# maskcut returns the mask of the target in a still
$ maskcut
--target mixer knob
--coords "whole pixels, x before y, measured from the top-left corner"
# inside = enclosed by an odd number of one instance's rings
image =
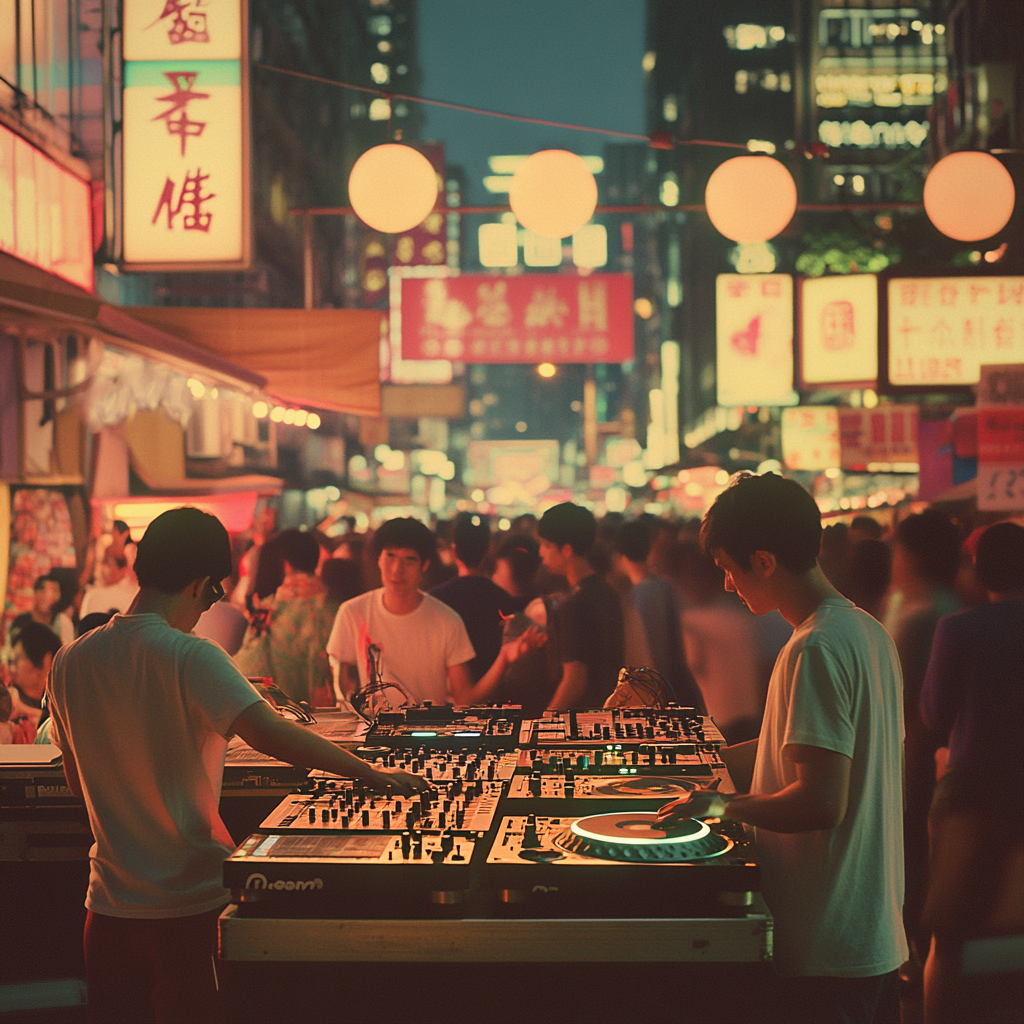
[[[396,758],[394,754],[390,754],[387,759],[387,763],[389,767],[395,767],[396,763]]]
[[[324,824],[330,820],[330,812],[327,808],[323,808],[321,812],[321,820]]]
[[[350,817],[347,815],[342,815],[340,819],[340,827],[344,829],[348,829],[350,822]]]
[[[369,826],[370,822],[370,814],[368,810],[363,810],[361,816],[361,822],[364,827]]]
[[[339,814],[338,807],[333,805],[330,809],[330,816],[332,821],[337,821]]]
[[[536,816],[532,814],[528,816],[523,835],[522,846],[523,849],[538,849],[541,845],[537,832],[536,821]]]
[[[604,751],[595,751],[594,756],[594,762],[595,766],[602,766],[604,762]]]
[[[440,842],[441,850],[445,853],[450,852],[454,847],[454,836],[450,833],[444,833],[441,837]]]
[[[382,813],[382,828],[386,830],[390,828],[391,822],[391,812],[385,809]]]
[[[311,824],[316,822],[316,808],[312,806],[309,808],[308,815],[309,821]]]
[[[403,831],[400,838],[401,848],[403,858],[408,858],[410,853],[411,845],[411,836],[409,831]]]
[[[462,861],[465,859],[462,854],[460,844],[456,844],[454,853],[451,858],[452,861]]]
[[[437,812],[437,822],[440,827],[444,827],[447,822],[447,814],[445,810],[441,810]]]
[[[465,808],[459,808],[456,813],[455,818],[455,827],[462,829],[464,827],[465,817]]]
[[[445,852],[439,849],[435,849],[430,852],[431,859],[434,864],[443,864],[445,857]]]
[[[531,776],[529,784],[530,793],[534,796],[539,796],[542,788],[542,779],[539,772],[535,772]]]

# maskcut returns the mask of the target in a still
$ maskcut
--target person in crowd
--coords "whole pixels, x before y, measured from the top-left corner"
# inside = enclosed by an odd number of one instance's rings
[[[54,610],[59,615],[64,615],[71,621],[75,636],[77,636],[77,628],[81,615],[81,605],[85,591],[81,584],[82,575],[76,567],[68,566],[56,566],[51,568],[49,575],[56,580],[61,591],[61,598]]]
[[[420,588],[431,559],[437,557],[434,536],[426,526],[411,517],[386,521],[375,533],[373,543],[383,583],[382,587],[365,593],[343,604],[338,610],[326,648],[335,670],[335,689],[338,696],[347,698],[371,684],[371,668],[379,663],[382,682],[398,685],[388,696],[392,703],[406,701],[466,704],[485,699],[496,690],[507,659],[500,654],[486,675],[474,686],[470,670],[475,651],[459,614]]]
[[[851,543],[844,595],[881,622],[882,621],[885,598],[891,582],[892,566],[892,555],[890,547],[881,540],[868,538]]]
[[[255,514],[252,527],[237,537],[236,546],[238,553],[238,581],[231,593],[230,601],[241,609],[249,609],[249,598],[255,581],[263,547],[275,535],[277,520],[277,508],[268,503],[258,508]],[[276,587],[276,583],[274,588],[266,593],[272,593]]]
[[[965,945],[979,939],[1024,934],[1024,818],[1024,527],[1005,521],[987,528],[977,541],[974,566],[990,602],[939,618],[920,699],[921,718],[942,744],[937,761],[941,775],[934,795],[930,819],[931,847],[930,883],[922,918],[933,936],[924,974],[924,1003],[926,1024],[968,1020],[1009,1022],[1024,1019],[1024,972],[996,972],[990,967],[965,978]],[[978,784],[980,772],[993,784]]]
[[[129,575],[134,576],[133,568],[137,552],[137,546],[132,540],[129,525],[121,520],[113,520],[111,534],[111,542],[106,550],[119,558],[124,558],[128,568]]]
[[[477,683],[497,660],[502,644],[504,618],[523,610],[526,602],[514,598],[481,572],[480,567],[488,552],[491,541],[490,527],[486,517],[475,514],[463,513],[456,517],[452,527],[452,545],[458,576],[432,589],[429,593],[455,611],[463,621],[476,656],[469,662],[472,681]]]
[[[596,522],[590,510],[565,501],[546,510],[538,525],[541,561],[548,572],[565,576],[570,588],[570,595],[557,609],[558,658],[562,667],[561,678],[550,704],[552,710],[600,707],[615,688],[624,659],[624,638],[622,609],[617,593],[589,564],[587,557],[596,537]]]
[[[42,703],[53,658],[62,643],[50,628],[31,620],[18,630],[11,629],[11,652],[9,658],[9,674],[10,684],[7,688],[12,707],[7,719],[13,733],[12,743],[34,743],[40,723],[47,716]]]
[[[900,599],[895,613],[886,623],[899,651],[904,681],[905,757],[906,786],[905,815],[906,899],[904,915],[913,956],[903,976],[914,989],[919,990],[922,970],[930,940],[927,929],[920,923],[928,876],[928,815],[935,784],[934,756],[940,742],[924,722],[919,711],[919,699],[931,651],[934,631],[940,617],[959,608],[954,586],[960,563],[960,539],[956,527],[944,513],[934,508],[905,518],[896,529],[893,546],[892,587]]]
[[[850,559],[850,548],[849,529],[845,523],[839,522],[823,528],[821,547],[819,554],[819,566],[831,584],[841,593],[846,595],[848,588],[848,582]]]
[[[332,557],[327,559],[321,564],[320,575],[325,586],[330,600],[335,606],[335,613],[339,605],[367,591],[359,563],[349,558]]]
[[[678,703],[695,708],[702,714],[707,714],[703,696],[686,661],[681,632],[681,606],[676,589],[670,581],[649,571],[647,561],[651,548],[651,533],[646,523],[635,521],[623,525],[615,536],[616,566],[631,582],[631,602],[641,620],[653,666],[667,679]]]
[[[719,817],[754,825],[764,896],[774,919],[774,966],[782,978],[783,1020],[805,1020],[810,1006],[815,1024],[896,1024],[899,1020],[897,969],[908,957],[902,917],[902,737],[901,671],[895,646],[882,625],[837,593],[817,564],[821,532],[820,513],[811,495],[795,482],[770,473],[760,476],[742,475],[716,498],[702,525],[702,543],[724,572],[726,589],[734,590],[755,615],[778,609],[795,630],[781,653],[771,681],[765,718],[759,739],[723,749],[722,754],[741,790],[753,772],[748,794],[698,790],[662,807],[658,817],[665,826],[683,818]]]
[[[760,732],[769,680],[778,654],[793,633],[791,627],[777,611],[755,617],[736,595],[723,589],[724,576],[711,557],[700,549],[699,541],[683,543],[678,561],[679,581],[684,598],[682,625],[687,662],[696,678],[709,713],[729,743],[739,743],[756,737]]]
[[[847,537],[850,547],[865,540],[881,541],[886,530],[879,521],[870,515],[857,515],[852,518],[848,528]]]
[[[327,659],[326,646],[332,628],[335,610],[322,580],[315,575],[319,563],[320,547],[311,533],[290,528],[279,534],[271,543],[282,564],[283,578],[273,595],[264,604],[267,617],[262,629],[250,628],[234,660],[244,675],[272,677],[277,686],[296,702],[311,702],[321,689],[331,690],[331,670]],[[321,705],[326,694],[320,694]]]
[[[536,596],[534,590],[534,578],[540,565],[539,544],[532,536],[525,534],[509,537],[498,548],[494,556],[494,567],[491,580],[513,597],[528,603]]]
[[[40,576],[35,580],[33,588],[33,604],[31,610],[23,613],[15,618],[11,623],[10,632],[12,636],[30,622],[35,622],[47,627],[59,638],[62,644],[71,642],[74,638],[74,626],[70,617],[60,609],[63,596],[59,581],[49,573]]]
[[[132,602],[138,590],[138,584],[129,569],[127,557],[123,554],[118,554],[111,550],[112,546],[105,552],[98,572],[99,578],[98,584],[87,588],[82,600],[81,617],[98,612],[125,612]]]
[[[190,633],[202,612],[223,596],[223,581],[231,575],[231,548],[227,532],[217,518],[194,508],[176,508],[156,517],[139,543],[135,567],[140,589],[131,609],[61,650],[53,662],[49,690],[53,741],[61,750],[69,789],[85,801],[94,840],[86,906],[85,957],[91,1019],[98,1021],[147,1020],[209,1022],[220,1020],[215,969],[216,921],[230,894],[222,886],[222,863],[234,845],[217,811],[228,736],[237,735],[254,748],[282,761],[358,779],[374,789],[408,795],[429,788],[426,780],[404,773],[378,770],[321,737],[277,715],[248,682],[221,648]]]
[[[455,579],[458,575],[452,534],[453,522],[448,520],[438,520],[434,534],[435,544],[435,551],[425,570],[423,584],[424,589],[429,592],[446,582]]]

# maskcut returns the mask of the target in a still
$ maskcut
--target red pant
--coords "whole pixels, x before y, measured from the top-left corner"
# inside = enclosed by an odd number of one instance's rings
[[[156,1024],[218,1024],[222,1021],[215,967],[218,909],[199,915],[178,918],[144,919],[118,918],[89,912],[85,926],[84,945],[90,1018],[96,1024],[137,1024],[150,1021]]]

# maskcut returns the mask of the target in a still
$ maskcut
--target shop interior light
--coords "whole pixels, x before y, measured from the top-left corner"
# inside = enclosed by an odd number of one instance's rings
[[[923,200],[926,213],[935,227],[945,236],[961,241],[976,241],[992,237],[1005,227],[1014,211],[1015,191],[1013,181],[1008,171],[995,157],[983,152],[964,151],[949,154],[933,166],[924,183]]]
[[[275,406],[270,413],[270,418],[272,422],[279,423],[284,420],[286,412],[285,408],[281,406]]]
[[[408,146],[389,143],[370,148],[356,161],[349,178],[349,198],[355,212],[364,223],[375,230],[387,233],[397,233],[411,230],[425,219],[435,205],[438,191],[438,176],[425,156]]]
[[[308,414],[306,425],[310,430],[315,430],[319,428],[321,424],[321,418],[316,412]]]
[[[565,150],[543,150],[528,157],[516,170],[509,188],[510,206],[521,224],[538,235],[550,238],[564,238],[571,235],[589,221],[597,205],[598,192],[595,177],[582,158]]]
[[[551,378],[555,376],[557,372],[557,368],[554,364],[547,362],[538,365],[536,369],[538,374],[543,378]]]
[[[263,401],[258,401],[254,403],[252,408],[253,416],[258,419],[262,419],[267,417],[269,412],[269,408],[267,403]]]
[[[708,215],[715,228],[726,237],[741,243],[765,242],[779,234],[788,224],[796,210],[797,196],[796,185],[787,168],[776,159],[766,156],[740,156],[724,161],[712,174],[705,190],[705,202]]]

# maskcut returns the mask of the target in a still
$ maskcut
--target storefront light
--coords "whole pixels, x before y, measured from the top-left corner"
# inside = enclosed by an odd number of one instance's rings
[[[317,430],[320,426],[322,421],[320,416],[314,412],[308,414],[306,425],[310,430]]]
[[[275,406],[270,413],[270,420],[275,423],[281,423],[285,417],[285,409],[281,406]]]

